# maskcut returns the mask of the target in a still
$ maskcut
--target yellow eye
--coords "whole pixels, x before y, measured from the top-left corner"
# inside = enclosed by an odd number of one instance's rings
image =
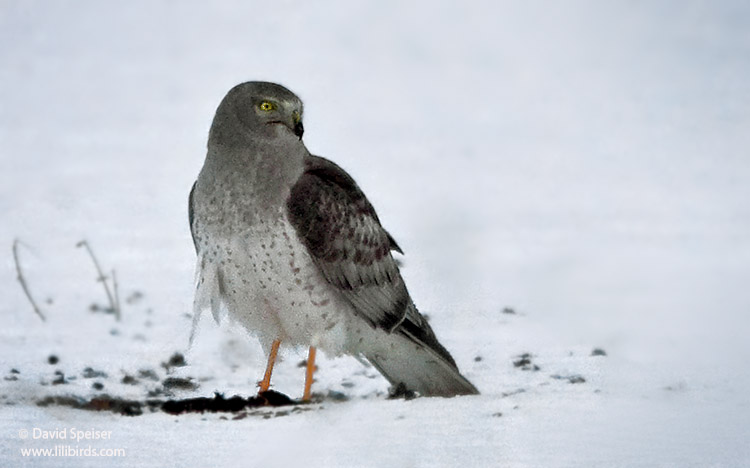
[[[260,109],[264,111],[271,111],[275,109],[276,109],[276,105],[274,103],[267,101],[263,101],[259,106]]]

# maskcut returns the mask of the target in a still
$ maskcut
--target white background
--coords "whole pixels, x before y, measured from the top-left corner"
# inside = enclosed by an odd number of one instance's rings
[[[0,1],[0,254],[4,260],[0,272],[0,375],[18,369],[17,380],[0,380],[0,461],[3,466],[293,466],[747,466],[750,462],[750,402],[747,396],[750,319],[750,7],[741,1],[525,2],[212,2],[53,2]],[[305,101],[305,142],[312,152],[335,160],[355,177],[406,254],[403,272],[415,301],[482,396],[444,400],[386,401],[386,383],[352,359],[320,360],[316,392],[342,391],[350,400],[339,404],[327,397],[311,411],[265,419],[221,420],[218,415],[171,417],[158,413],[134,418],[34,405],[50,393],[90,397],[96,393],[80,375],[85,366],[106,370],[105,393],[144,399],[146,387],[118,385],[122,375],[158,365],[174,351],[186,352],[190,366],[176,371],[201,382],[196,394],[252,394],[265,362],[254,340],[225,324],[202,320],[196,344],[188,351],[194,255],[187,223],[187,193],[203,162],[207,132],[217,104],[233,84],[260,79],[283,83]],[[72,426],[113,431],[113,441],[96,447],[126,447],[124,459],[22,459],[19,447],[52,446],[17,439],[19,428]],[[123,299],[138,290],[145,298],[123,307],[124,322],[89,311],[89,304],[106,302],[89,258],[74,244],[87,238],[105,266],[116,270]],[[275,389],[298,397],[303,373],[295,365],[304,355],[290,350],[275,376]],[[49,320],[35,317],[18,283],[10,248],[16,237],[25,243],[20,252],[26,278]],[[540,372],[514,369],[514,355],[531,352]],[[66,385],[49,385],[57,369],[78,378]],[[551,377],[579,374],[587,380],[581,385]],[[607,357],[590,357],[593,347],[605,348]],[[62,359],[56,367],[46,363],[52,352]],[[517,315],[500,313],[508,305]]]

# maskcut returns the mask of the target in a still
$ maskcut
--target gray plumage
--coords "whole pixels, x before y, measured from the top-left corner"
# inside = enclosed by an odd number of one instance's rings
[[[291,346],[316,346],[331,355],[364,355],[394,386],[426,396],[448,396],[479,393],[473,385],[460,374],[452,357],[439,342],[428,323],[413,304],[391,251],[402,252],[393,238],[383,229],[374,209],[353,179],[333,162],[310,154],[302,141],[302,103],[293,93],[278,84],[251,81],[232,88],[219,106],[210,131],[206,161],[190,194],[190,225],[198,257],[195,307],[197,316],[205,308],[216,314],[225,307],[231,317],[257,336],[267,353],[274,339]]]

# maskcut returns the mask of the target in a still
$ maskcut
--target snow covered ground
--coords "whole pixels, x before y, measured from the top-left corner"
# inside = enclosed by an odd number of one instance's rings
[[[749,332],[750,321],[750,8],[746,2],[477,2],[467,6],[413,2],[213,2],[51,2],[10,0],[0,3],[0,245],[4,258],[0,275],[0,466],[606,466],[750,466]],[[150,398],[253,394],[265,362],[258,345],[228,324],[202,320],[195,346],[188,349],[194,255],[187,224],[186,196],[202,163],[207,131],[216,106],[230,86],[249,79],[277,80],[299,94],[306,103],[305,140],[309,150],[337,161],[359,182],[404,250],[404,274],[414,299],[482,396],[448,399],[386,400],[387,382],[352,358],[320,359],[315,403],[300,410],[262,408],[239,420],[217,414],[171,416],[157,411],[131,417],[36,404],[49,396]],[[111,431],[109,440],[62,441],[71,446],[125,450],[125,457],[23,457],[22,448],[54,448],[58,441],[34,439],[33,428]],[[89,307],[107,302],[89,257],[75,244],[87,238],[105,269],[116,269],[123,305],[123,321]],[[274,377],[275,389],[297,398],[302,392],[301,352],[287,352]],[[36,318],[18,283],[10,246],[18,237],[24,273],[48,320]],[[194,390],[163,388],[167,377],[189,378]],[[187,366],[161,366],[176,352],[185,353]],[[529,364],[514,366],[528,352]]]

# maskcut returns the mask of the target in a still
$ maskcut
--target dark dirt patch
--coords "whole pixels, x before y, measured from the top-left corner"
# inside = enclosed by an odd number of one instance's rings
[[[500,395],[504,398],[511,396],[527,392],[526,391],[526,390],[522,388],[520,388],[515,390],[507,392],[504,392]]]
[[[132,293],[127,296],[125,300],[126,304],[131,305],[136,303],[140,301],[144,296],[143,292],[137,291],[133,291]]]
[[[196,398],[177,400],[167,400],[151,399],[142,401],[125,399],[103,395],[88,399],[72,396],[49,396],[36,402],[40,407],[62,406],[89,411],[106,411],[127,416],[141,416],[145,411],[154,412],[162,411],[169,414],[176,415],[187,413],[221,412],[230,413],[238,413],[247,409],[269,407],[294,406],[301,404],[281,393],[270,390],[254,397],[246,398],[238,396],[227,398],[220,394],[216,393],[213,398]]]
[[[336,391],[331,390],[326,394],[326,399],[337,402],[342,402],[347,401],[351,398],[350,397],[344,393]]]
[[[584,383],[587,381],[586,380],[583,376],[576,374],[572,375],[565,375],[567,376],[559,375],[551,375],[551,378],[558,380],[566,380],[570,383],[573,384]]]
[[[517,358],[513,363],[514,367],[519,368],[525,371],[533,371],[535,372],[540,370],[540,367],[532,362],[533,355],[529,353],[525,353],[517,357]]]
[[[257,408],[269,406],[274,407],[300,404],[287,396],[287,395],[271,390],[259,394],[254,397],[244,398],[239,396],[235,396],[227,399],[222,394],[216,393],[213,398],[208,398],[204,397],[178,400],[169,400],[163,403],[161,407],[162,411],[171,414],[215,412],[231,412],[235,413],[250,408]]]
[[[134,377],[131,375],[127,374],[121,379],[121,383],[129,385],[134,385],[138,383],[138,380]]]
[[[127,400],[103,395],[88,400],[77,397],[65,396],[49,396],[37,402],[37,405],[42,407],[55,406],[65,406],[77,409],[92,411],[108,411],[127,416],[134,416],[141,415],[145,408],[151,409],[152,412],[157,410],[161,402],[157,401],[142,401]]]
[[[189,378],[169,377],[162,381],[162,384],[165,389],[186,390],[194,390],[200,386]]]
[[[139,369],[138,374],[139,378],[154,381],[159,381],[159,377],[158,375],[154,370],[150,369]]]
[[[106,373],[102,371],[96,370],[90,367],[86,367],[83,371],[82,376],[87,379],[92,378],[106,378],[108,377]]]
[[[183,367],[187,365],[184,355],[178,352],[174,352],[170,357],[167,362],[164,362],[160,365],[164,368],[169,372],[173,367]]]
[[[64,373],[62,371],[58,370],[56,371],[55,372],[55,379],[51,381],[52,385],[56,385],[67,384]]]

